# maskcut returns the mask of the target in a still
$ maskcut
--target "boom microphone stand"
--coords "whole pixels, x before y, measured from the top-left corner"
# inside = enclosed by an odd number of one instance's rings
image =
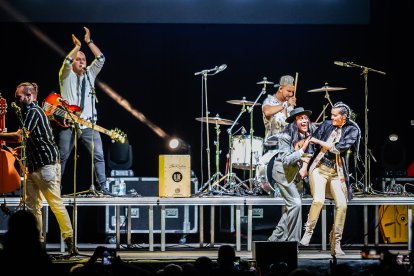
[[[349,67],[353,67],[362,69],[362,73],[360,74],[364,76],[364,93],[365,99],[364,126],[365,124],[364,133],[364,166],[365,170],[364,179],[364,193],[372,194],[372,189],[370,181],[370,165],[368,143],[368,73],[371,71],[382,75],[386,75],[385,72],[374,69],[361,65],[356,64],[352,62],[344,62],[336,61],[333,63],[340,66]]]
[[[224,64],[218,67],[216,65],[214,68],[210,69],[203,70],[199,72],[194,73],[195,76],[200,75],[202,75],[202,99],[205,103],[205,117],[207,121],[208,119],[209,114],[208,105],[207,82],[207,76],[215,75],[216,74],[226,69],[228,65]],[[206,135],[207,143],[206,147],[207,159],[208,181],[208,187],[209,193],[212,192],[211,178],[210,161],[210,148],[209,131],[209,127],[207,123],[206,130]],[[203,192],[205,184],[203,186],[199,192]],[[201,172],[203,172],[203,168],[201,168]],[[212,72],[215,72],[211,74],[208,74]],[[201,160],[203,159],[201,154]],[[202,180],[203,182],[203,178],[202,176]],[[203,98],[204,95],[204,99]]]

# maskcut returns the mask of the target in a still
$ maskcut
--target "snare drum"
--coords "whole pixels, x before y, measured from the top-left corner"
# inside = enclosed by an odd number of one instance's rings
[[[276,156],[277,151],[269,151],[263,155],[259,160],[259,162],[257,166],[256,167],[256,178],[255,178],[258,184],[266,193],[271,194],[275,192],[274,188],[273,187],[275,183],[275,182],[272,177],[272,171],[274,163],[274,160]]]
[[[232,138],[231,161],[232,167],[239,169],[250,169],[250,165],[251,153],[253,153],[252,160],[253,165],[258,164],[258,161],[263,152],[263,138],[253,136],[251,145],[250,135],[237,135]]]

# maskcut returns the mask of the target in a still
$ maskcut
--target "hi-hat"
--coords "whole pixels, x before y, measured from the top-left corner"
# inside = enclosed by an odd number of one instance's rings
[[[335,91],[344,90],[347,88],[341,87],[332,87],[325,85],[327,86],[324,86],[320,88],[309,90],[307,91],[310,92],[326,92]]]
[[[199,121],[213,124],[226,125],[231,125],[235,122],[233,121],[221,118],[217,115],[214,117],[204,117],[196,118],[195,120]]]
[[[244,98],[241,100],[230,100],[226,102],[228,103],[238,105],[245,105],[252,106],[254,104],[255,106],[262,105],[259,103],[255,103],[251,101],[249,101]]]

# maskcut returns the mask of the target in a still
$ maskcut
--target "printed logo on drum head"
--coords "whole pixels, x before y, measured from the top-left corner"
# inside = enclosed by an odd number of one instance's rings
[[[174,182],[178,182],[182,181],[183,177],[183,175],[179,172],[175,172],[172,174],[172,178]]]

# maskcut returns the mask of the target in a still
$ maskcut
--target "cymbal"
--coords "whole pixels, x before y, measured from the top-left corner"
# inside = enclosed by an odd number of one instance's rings
[[[227,103],[239,105],[245,105],[252,106],[254,104],[255,106],[262,105],[259,103],[255,103],[251,101],[247,101],[247,100],[243,98],[242,100],[231,100],[227,101]]]
[[[266,76],[265,78],[264,76],[263,81],[257,82],[257,84],[273,84],[273,82],[269,81],[268,82]]]
[[[315,89],[309,90],[307,91],[310,92],[326,92],[335,91],[344,90],[347,88],[341,87],[337,87],[323,86],[323,87]]]
[[[233,121],[221,118],[218,116],[214,116],[216,117],[203,117],[195,118],[195,120],[212,124],[227,125],[231,125],[235,122]],[[237,122],[236,124],[238,124]]]

